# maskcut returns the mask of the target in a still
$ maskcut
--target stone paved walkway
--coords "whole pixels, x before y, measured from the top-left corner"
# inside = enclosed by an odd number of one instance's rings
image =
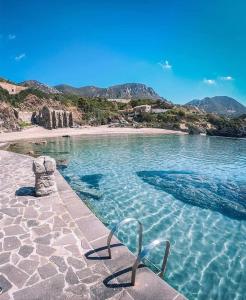
[[[112,259],[107,259],[107,252],[103,249],[99,251],[100,246],[104,248],[109,231],[91,212],[71,189],[60,174],[56,172],[56,179],[58,186],[58,193],[54,195],[40,198],[36,198],[33,193],[34,177],[32,170],[32,158],[0,150],[0,286],[2,293],[0,300],[38,300],[69,299],[73,300],[82,299],[153,299],[180,300],[184,298],[147,268],[142,268],[137,271],[137,278],[135,287],[129,286],[130,272],[125,272],[116,279],[109,276],[130,266],[135,258],[125,246],[120,245],[117,239],[113,237]]]

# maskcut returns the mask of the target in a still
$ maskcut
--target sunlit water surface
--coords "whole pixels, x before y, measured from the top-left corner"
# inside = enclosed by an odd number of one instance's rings
[[[144,246],[158,238],[169,239],[171,243],[171,253],[169,257],[165,280],[189,299],[246,299],[246,144],[246,140],[193,136],[125,136],[121,137],[61,138],[48,141],[47,145],[32,146],[37,152],[69,161],[67,167],[61,167],[61,172],[72,187],[103,222],[109,227],[127,217],[136,217],[144,224]],[[118,231],[118,236],[134,253],[136,246],[136,228],[132,225]],[[154,249],[149,259],[155,264],[160,266],[164,249],[164,243],[161,248]]]

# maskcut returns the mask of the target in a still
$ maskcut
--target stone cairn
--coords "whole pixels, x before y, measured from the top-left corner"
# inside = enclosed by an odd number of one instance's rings
[[[39,157],[33,161],[33,169],[35,176],[35,188],[36,196],[46,196],[51,194],[57,192],[57,187],[56,185],[54,173],[56,169],[56,163],[54,159],[48,156],[41,156]]]
[[[67,111],[61,110],[55,110],[46,106],[45,106],[38,112],[34,112],[32,116],[32,123],[35,124],[42,126],[47,129],[53,129],[67,127],[73,127],[73,117],[72,113]]]

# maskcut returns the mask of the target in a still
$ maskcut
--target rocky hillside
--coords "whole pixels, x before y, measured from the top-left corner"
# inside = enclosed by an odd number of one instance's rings
[[[93,86],[88,86],[77,88],[67,85],[59,85],[55,86],[56,89],[66,94],[73,94],[78,95],[84,97],[95,98],[95,97],[111,99],[121,98],[126,99],[154,99],[152,100],[160,99],[164,99],[156,93],[151,87],[147,87],[146,85],[138,83],[127,83],[125,84],[117,85],[106,88],[101,88]]]
[[[214,113],[227,116],[239,116],[245,114],[246,114],[246,107],[233,98],[225,96],[216,96],[214,97],[210,97],[212,98],[207,97],[201,100],[192,100],[185,105],[190,106],[194,106],[208,113]]]
[[[36,89],[42,92],[49,94],[60,94],[61,92],[55,88],[53,87],[51,87],[45,84],[35,80],[29,80],[25,81],[18,84],[29,88],[31,88]]]
[[[213,98],[220,98],[222,97],[205,98],[202,106],[202,101],[195,101],[188,103],[188,106],[174,105],[159,97],[152,89],[141,84],[126,84],[103,89],[91,86],[80,88],[84,91],[83,97],[77,94],[81,92],[78,88],[75,93],[70,91],[73,87],[62,86],[65,90],[59,91],[44,85],[36,81],[29,81],[29,87],[15,93],[9,92],[8,89],[0,87],[0,131],[8,131],[19,130],[24,127],[29,126],[33,120],[32,115],[36,112],[40,110],[45,106],[54,110],[62,110],[71,113],[75,126],[87,124],[94,126],[108,124],[109,126],[146,127],[150,127],[172,129],[185,131],[191,134],[201,134],[218,135],[232,137],[246,137],[246,114],[240,117],[234,117],[234,113],[244,112],[245,107],[229,97],[223,97],[224,103]],[[112,99],[127,98],[131,101],[124,102],[108,101],[108,97]],[[214,99],[217,104],[212,108],[205,103],[210,103],[209,99]],[[215,110],[220,113],[224,113],[224,116],[205,112]],[[228,116],[229,112],[233,115]]]
[[[62,84],[54,87],[55,88],[61,92],[65,94],[69,94],[76,95],[78,96],[91,98],[95,97],[101,97],[102,94],[104,89],[93,86],[88,86],[77,88],[66,84]]]
[[[18,113],[9,103],[3,102],[0,101],[0,132],[3,131],[15,131],[20,130],[20,125],[18,121]]]
[[[41,91],[37,89],[29,88],[16,94],[9,94],[7,90],[0,87],[0,132],[17,131],[23,128],[31,125],[31,120],[33,112],[41,109],[45,106],[57,110],[62,110],[72,112],[74,120],[76,124],[81,124],[83,119],[83,113],[78,108],[76,104],[77,99],[63,97],[62,94],[48,94]]]

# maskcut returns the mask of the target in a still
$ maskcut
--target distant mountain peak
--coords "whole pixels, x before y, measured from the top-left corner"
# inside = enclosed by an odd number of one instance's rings
[[[217,114],[236,117],[246,113],[246,107],[233,98],[226,96],[216,96],[212,97],[206,97],[200,100],[196,99],[195,99],[185,104],[188,106],[194,106],[208,113],[217,113]]]

